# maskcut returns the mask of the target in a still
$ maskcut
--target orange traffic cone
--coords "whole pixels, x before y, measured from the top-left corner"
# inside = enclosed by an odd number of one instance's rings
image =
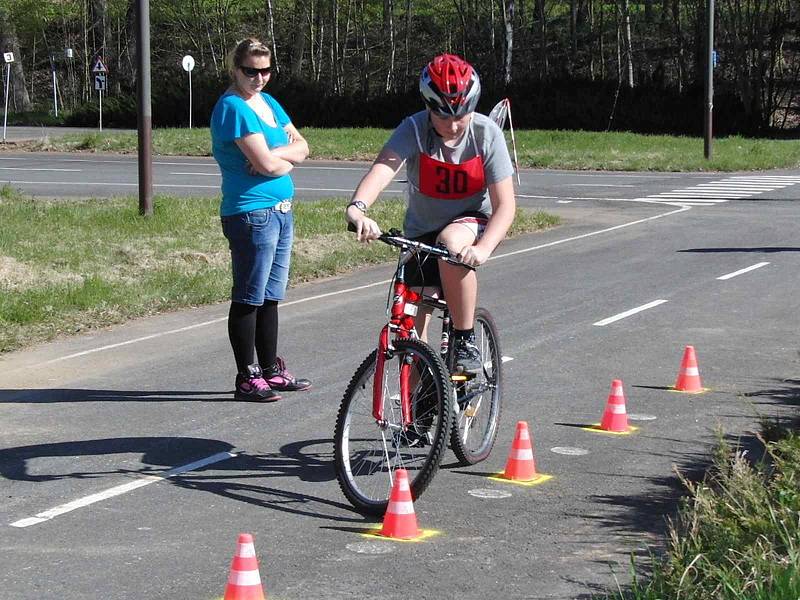
[[[502,478],[517,481],[531,481],[536,479],[540,476],[536,471],[531,438],[529,431],[527,422],[523,421],[518,421],[511,449],[509,453],[504,472],[501,476]]]
[[[690,345],[686,345],[679,373],[674,388],[677,391],[696,393],[703,391],[701,380],[694,347]]]
[[[602,430],[619,433],[628,431],[628,425],[624,394],[622,381],[618,379],[612,380],[611,391],[607,400],[607,404],[603,414],[599,428]]]
[[[224,600],[265,600],[257,563],[252,535],[243,533],[239,535],[236,553],[232,560],[229,576],[224,595]]]
[[[421,536],[423,532],[418,527],[406,469],[397,469],[382,527],[379,534],[386,537],[400,539],[412,539]]]

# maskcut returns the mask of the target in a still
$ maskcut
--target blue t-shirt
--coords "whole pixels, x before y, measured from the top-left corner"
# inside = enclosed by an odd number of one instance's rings
[[[288,135],[283,128],[292,122],[276,99],[265,93],[260,93],[276,118],[277,126],[273,127],[264,122],[250,106],[239,96],[229,92],[219,99],[212,113],[211,120],[212,153],[219,165],[222,176],[222,201],[219,214],[227,216],[270,207],[283,200],[291,199],[294,192],[293,181],[288,174],[276,177],[250,174],[246,166],[246,157],[234,141],[251,134],[262,133],[270,149],[289,144]]]

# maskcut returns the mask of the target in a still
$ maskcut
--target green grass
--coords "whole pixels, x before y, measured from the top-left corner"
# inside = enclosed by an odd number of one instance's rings
[[[767,459],[753,466],[743,454],[721,440],[718,445],[713,466],[701,483],[683,480],[689,494],[683,504],[676,523],[671,527],[667,551],[663,557],[653,559],[652,571],[644,581],[635,578],[630,588],[608,597],[630,600],[662,600],[678,598],[689,600],[784,600],[800,598],[800,434],[787,429],[777,440],[766,442]]]
[[[0,314],[0,354],[61,335],[77,333],[154,313],[224,301],[230,296],[229,254],[218,218],[218,198],[189,199],[157,195],[152,219],[138,216],[138,199],[42,201],[19,195],[8,187],[0,189]],[[344,231],[343,210],[347,199],[333,198],[296,205],[296,237],[290,284],[349,271],[366,265],[388,261],[395,253],[384,244],[361,245]],[[370,212],[383,227],[401,226],[404,209],[403,200],[380,201]],[[513,226],[515,235],[556,225],[558,219],[546,214],[520,210]]]
[[[515,131],[519,163],[522,168],[581,169],[600,170],[689,171],[713,170],[728,171],[800,167],[800,144],[795,140],[752,139],[735,136],[714,140],[712,161],[704,159],[702,138],[610,132],[550,131]],[[302,130],[309,142],[313,159],[372,160],[390,134],[389,130],[369,128],[359,129],[327,129],[307,128]],[[29,144],[25,147],[37,150],[115,152],[135,152],[137,147],[136,134],[103,133],[72,134],[43,143]],[[209,129],[156,129],[153,133],[154,150],[158,155],[210,156]]]

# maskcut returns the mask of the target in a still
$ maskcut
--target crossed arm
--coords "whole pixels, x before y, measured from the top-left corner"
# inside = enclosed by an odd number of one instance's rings
[[[234,140],[249,162],[252,172],[267,176],[275,177],[286,174],[291,171],[295,164],[302,162],[309,155],[309,148],[307,142],[293,125],[289,124],[284,128],[289,138],[289,144],[278,148],[270,149],[267,144],[263,134],[256,133]]]

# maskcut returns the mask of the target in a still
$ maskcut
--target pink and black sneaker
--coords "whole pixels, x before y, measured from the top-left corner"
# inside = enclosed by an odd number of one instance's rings
[[[274,391],[263,377],[263,372],[258,364],[248,365],[245,373],[238,373],[236,377],[234,398],[238,401],[265,402],[272,402],[280,399],[282,397]]]
[[[312,386],[311,381],[307,379],[300,379],[296,378],[286,370],[285,363],[279,356],[274,365],[265,374],[266,381],[270,388],[274,390],[285,391],[302,391],[310,389]]]

